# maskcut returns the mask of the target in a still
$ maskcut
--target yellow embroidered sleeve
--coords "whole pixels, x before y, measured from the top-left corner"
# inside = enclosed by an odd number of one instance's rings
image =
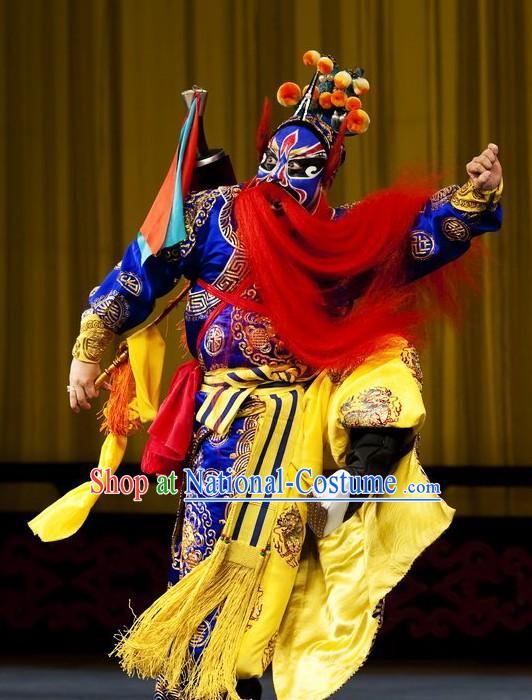
[[[80,332],[75,342],[72,352],[73,357],[81,361],[95,364],[99,363],[107,347],[115,334],[105,326],[101,318],[88,309],[82,316],[81,321]]]
[[[473,215],[478,214],[486,210],[494,210],[501,198],[503,190],[503,179],[496,189],[484,191],[474,186],[472,181],[470,180],[456,191],[451,198],[451,205],[455,208],[463,212]]]
[[[425,409],[421,394],[422,375],[417,352],[404,339],[397,337],[389,346],[373,356],[342,378],[329,402],[328,425],[328,442],[331,454],[338,468],[344,466],[349,443],[350,430],[354,428],[379,429],[390,427],[412,429],[417,433],[423,425],[425,418]]]

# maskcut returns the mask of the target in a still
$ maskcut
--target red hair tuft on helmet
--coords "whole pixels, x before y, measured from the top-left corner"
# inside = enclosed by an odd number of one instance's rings
[[[256,148],[259,161],[260,161],[261,157],[265,150],[270,138],[271,126],[271,104],[269,98],[265,96],[262,111],[256,135]]]
[[[329,189],[336,172],[342,163],[343,147],[344,140],[347,127],[347,120],[344,118],[337,135],[330,150],[324,170],[322,181],[323,187]]]

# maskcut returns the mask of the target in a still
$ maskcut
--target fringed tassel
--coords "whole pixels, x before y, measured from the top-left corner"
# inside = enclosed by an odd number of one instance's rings
[[[120,658],[122,668],[130,675],[136,673],[142,678],[163,677],[170,688],[178,687],[186,700],[222,700],[227,694],[228,700],[240,700],[236,690],[236,666],[241,642],[252,611],[259,580],[259,573],[265,559],[254,547],[219,539],[212,554],[166,592],[135,621],[130,630],[123,635],[112,653]],[[216,609],[220,610],[206,647],[197,662],[192,659],[189,648],[190,643],[204,619]]]
[[[135,396],[135,380],[129,359],[118,365],[111,375],[111,388],[110,395],[101,412],[103,420],[99,431],[126,437],[139,430],[141,425],[138,414],[131,410],[130,403]]]
[[[255,569],[229,561],[224,568],[223,577],[222,604],[208,643],[199,660],[189,671],[183,688],[188,700],[206,700],[228,698],[228,700],[240,700],[236,688],[236,667],[244,633],[252,613],[259,581]]]

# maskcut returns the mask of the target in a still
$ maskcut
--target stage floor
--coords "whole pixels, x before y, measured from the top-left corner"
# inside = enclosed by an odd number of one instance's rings
[[[532,696],[532,668],[489,665],[484,666],[444,662],[440,664],[408,662],[402,665],[368,661],[367,665],[334,696],[338,700],[356,699],[395,700],[479,700],[529,700]],[[150,700],[152,683],[125,677],[112,661],[107,665],[100,660],[84,659],[70,659],[62,661],[49,657],[34,663],[16,659],[0,665],[0,700],[130,700]],[[274,700],[271,676],[264,678],[263,700]]]

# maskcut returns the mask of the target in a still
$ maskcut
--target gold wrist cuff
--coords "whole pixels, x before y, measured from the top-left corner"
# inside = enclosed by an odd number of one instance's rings
[[[487,210],[493,210],[497,205],[502,195],[503,189],[503,181],[501,180],[498,187],[492,190],[482,190],[474,186],[472,181],[470,180],[457,190],[453,195],[451,199],[451,204],[454,208],[471,215],[475,215]]]
[[[115,334],[105,326],[100,317],[92,312],[92,310],[88,310],[82,315],[80,332],[75,342],[72,352],[73,357],[81,361],[95,364],[99,363],[107,347]]]

